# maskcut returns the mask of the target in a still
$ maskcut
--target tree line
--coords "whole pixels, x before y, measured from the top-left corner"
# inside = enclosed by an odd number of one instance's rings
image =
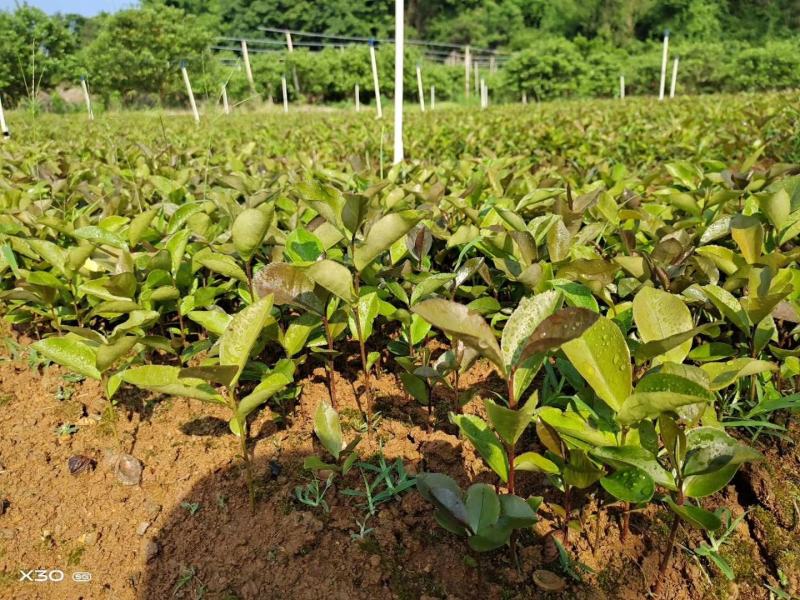
[[[800,87],[800,16],[789,0],[753,3],[736,0],[494,0],[479,2],[472,0],[409,0],[407,4],[408,37],[493,48],[508,54],[508,61],[497,74],[485,72],[493,101],[518,100],[524,92],[531,99],[614,96],[619,75],[624,73],[630,94],[654,93],[660,68],[660,40],[665,28],[673,29],[672,53],[681,55],[679,93],[733,92]],[[200,100],[217,101],[221,83],[225,81],[234,100],[251,96],[238,53],[211,51],[215,39],[220,35],[262,37],[260,25],[341,35],[391,37],[393,28],[392,0],[311,2],[303,0],[143,0],[140,7],[90,18],[73,15],[50,15],[25,5],[0,14],[0,96],[7,106],[42,102],[36,90],[49,93],[51,109],[69,109],[52,90],[74,86],[85,75],[101,106],[177,105],[186,102],[178,65],[185,60]],[[363,102],[369,102],[372,87],[367,48],[363,45],[340,49],[281,51],[251,54],[257,93],[266,98],[280,94],[280,76],[290,74],[290,99],[311,102],[351,102],[355,84],[360,84]],[[406,90],[412,100],[415,94],[414,64],[422,61],[426,89],[434,84],[440,100],[459,100],[464,94],[464,69],[427,62],[417,49],[409,48]],[[383,94],[393,95],[392,50],[378,50]]]

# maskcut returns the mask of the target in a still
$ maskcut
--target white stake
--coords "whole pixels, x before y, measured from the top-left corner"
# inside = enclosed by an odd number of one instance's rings
[[[181,66],[181,70],[183,78],[187,91],[195,122],[199,124],[200,118],[191,85],[186,67],[186,63],[182,61]]]
[[[94,120],[93,112],[87,84],[84,76],[81,76],[80,78],[82,90],[83,92],[88,115],[90,121]]]
[[[281,82],[283,102],[283,107],[284,113],[288,113],[288,98],[287,89],[286,76],[281,76]]]
[[[369,44],[371,65],[373,80],[374,91],[376,102],[377,119],[383,117],[380,91],[379,80],[375,50],[375,44],[374,40],[370,39]]]
[[[293,52],[293,46],[291,34],[288,30],[284,32],[286,37],[287,48],[289,52]]]
[[[523,105],[527,105],[528,103],[527,95],[526,91],[523,91],[522,94],[522,103]]]
[[[431,86],[430,91],[430,106],[431,110],[435,110],[435,86]]]
[[[2,104],[2,100],[0,98],[0,129],[4,138],[10,138],[10,133],[5,119],[4,112]]]
[[[418,93],[419,101],[421,112],[425,112],[425,102],[423,86],[421,73],[421,69],[418,64],[416,67],[416,72],[418,88]]]
[[[243,61],[244,63],[246,76],[250,87],[252,92],[255,93],[255,87],[253,75],[250,62],[248,49],[246,41],[243,38],[241,41],[241,48]]]
[[[619,85],[620,87],[620,99],[624,99],[625,97],[625,80],[624,75],[620,75]]]
[[[230,109],[228,100],[226,84],[224,82],[221,87],[222,98],[223,104],[223,111],[225,115],[230,114]]]
[[[475,95],[479,95],[480,91],[479,84],[480,84],[479,71],[479,66],[477,61],[473,62],[474,68],[474,83]]]
[[[359,85],[357,82],[355,85],[354,95],[355,99],[355,108],[356,112],[360,112],[360,90]]]
[[[393,164],[398,164],[404,160],[403,134],[403,88],[404,54],[404,0],[395,0],[395,80],[394,103],[394,151]]]
[[[490,57],[490,72],[491,74],[495,74],[497,69],[496,62],[496,58],[494,54],[493,53]]]
[[[485,83],[485,81],[482,77],[480,80],[481,104],[481,108],[484,109],[488,107],[488,90]]]
[[[466,45],[464,53],[465,77],[465,98],[469,98],[470,94],[470,83],[471,65],[470,46]]]
[[[665,93],[666,75],[667,66],[669,50],[668,51],[669,43],[669,30],[666,30],[664,35],[663,48],[661,72],[659,101],[663,101]]]
[[[671,83],[670,92],[670,98],[674,98],[676,89],[677,76],[679,63],[679,59],[677,56],[674,60],[673,66]]]
[[[297,74],[296,67],[292,64],[292,70],[293,82],[295,91],[299,96],[300,92],[299,82]],[[291,34],[287,29],[285,32],[286,37],[287,49],[289,53],[293,53],[293,46]]]

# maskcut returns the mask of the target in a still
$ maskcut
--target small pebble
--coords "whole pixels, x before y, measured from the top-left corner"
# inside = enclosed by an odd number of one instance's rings
[[[158,555],[160,549],[158,543],[154,541],[148,541],[145,546],[145,552],[146,562],[150,561]]]
[[[119,454],[115,462],[115,466],[114,470],[119,481],[124,485],[134,486],[140,484],[143,469],[142,464],[138,459],[128,454]]]
[[[143,536],[149,528],[151,524],[150,522],[145,521],[141,522],[140,522],[138,526],[136,531],[139,536]]]
[[[84,472],[87,472],[94,469],[96,465],[96,461],[90,457],[83,455],[74,455],[68,459],[68,466],[69,470],[72,475],[77,475]]]

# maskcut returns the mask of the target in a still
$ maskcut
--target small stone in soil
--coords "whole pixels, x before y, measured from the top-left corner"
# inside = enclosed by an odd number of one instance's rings
[[[134,457],[128,454],[123,453],[116,457],[114,470],[119,481],[124,485],[134,486],[140,484],[142,473],[142,463]]]
[[[150,521],[155,520],[162,510],[162,506],[160,504],[156,503],[151,500],[147,500],[144,507],[148,517]]]
[[[279,462],[275,460],[271,460],[269,464],[270,474],[271,478],[274,479],[280,476],[282,472],[282,466]]]
[[[139,536],[143,536],[149,528],[151,524],[150,522],[144,521],[145,522],[140,522],[138,526],[136,531]]]
[[[159,552],[159,546],[157,542],[153,541],[148,541],[145,546],[145,552],[146,562],[148,562],[157,556]]]
[[[68,466],[69,470],[72,475],[77,475],[84,472],[87,472],[94,469],[96,465],[96,461],[90,457],[83,455],[74,455],[68,459]]]

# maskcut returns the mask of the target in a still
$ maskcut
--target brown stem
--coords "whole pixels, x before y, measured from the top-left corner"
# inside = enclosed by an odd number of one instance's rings
[[[669,536],[668,544],[659,566],[659,573],[653,591],[654,596],[657,596],[660,592],[667,568],[668,568],[680,523],[680,517],[676,514],[673,519]]]
[[[251,259],[248,259],[245,264],[246,274],[251,302],[255,302],[255,298],[254,294],[253,283]]]
[[[571,511],[571,497],[572,487],[565,483],[565,492],[564,507],[565,513],[563,526],[562,531],[563,531],[564,545],[568,544],[569,526],[569,519]]]
[[[626,502],[624,506],[623,518],[621,530],[620,535],[620,541],[624,542],[627,536],[629,529],[630,517],[631,503]]]

